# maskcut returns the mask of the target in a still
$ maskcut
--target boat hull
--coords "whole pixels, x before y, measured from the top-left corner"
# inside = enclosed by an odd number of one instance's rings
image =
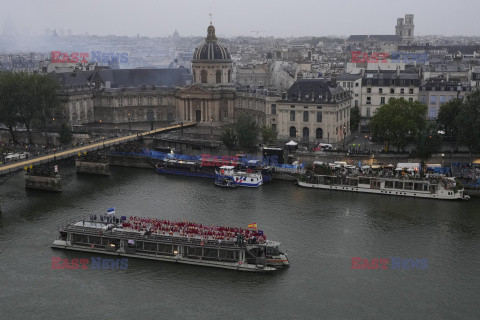
[[[201,172],[195,172],[180,170],[170,169],[160,168],[156,168],[156,172],[161,174],[165,174],[178,175],[195,177],[204,178],[214,179],[215,177],[215,173],[210,173],[212,174]]]
[[[358,192],[374,194],[378,194],[398,196],[410,197],[431,199],[452,200],[456,200],[463,199],[463,195],[459,192],[455,193],[452,195],[446,195],[434,194],[427,192],[392,189],[393,190],[377,189],[372,189],[352,186],[330,185],[310,183],[306,182],[298,181],[298,185],[302,187],[331,190]]]
[[[262,267],[258,267],[253,264],[229,262],[202,260],[191,259],[179,256],[169,256],[154,254],[137,253],[133,254],[121,252],[115,252],[69,244],[67,241],[61,240],[55,240],[51,246],[52,248],[57,249],[69,250],[111,255],[122,257],[144,259],[185,264],[220,268],[240,271],[255,272],[267,272],[276,271],[276,268],[264,266]]]

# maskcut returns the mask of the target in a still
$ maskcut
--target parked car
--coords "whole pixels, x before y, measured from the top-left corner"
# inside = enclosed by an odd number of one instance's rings
[[[333,146],[331,144],[325,143],[320,143],[320,144],[312,149],[314,151],[322,151],[333,150]]]

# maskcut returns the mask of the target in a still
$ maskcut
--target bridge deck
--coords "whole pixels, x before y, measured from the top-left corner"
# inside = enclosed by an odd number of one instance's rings
[[[53,154],[38,157],[23,161],[19,161],[14,163],[0,166],[0,176],[9,173],[21,170],[26,166],[36,165],[49,162],[57,158],[66,158],[76,156],[80,151],[80,153],[101,149],[105,147],[108,147],[139,139],[141,137],[180,129],[181,125],[175,125],[173,126],[167,127],[149,131],[143,132],[139,134],[131,135],[102,141],[83,146],[57,152]],[[187,128],[195,126],[195,122],[190,123],[184,123],[182,128]]]

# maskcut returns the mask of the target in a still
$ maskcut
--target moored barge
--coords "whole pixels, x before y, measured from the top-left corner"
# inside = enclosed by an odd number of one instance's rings
[[[119,218],[109,215],[92,216],[88,219],[66,224],[59,229],[59,239],[53,242],[52,248],[107,254],[125,257],[139,258],[230,269],[241,271],[262,272],[274,271],[281,267],[289,266],[288,255],[280,250],[280,243],[267,240],[262,231],[228,227],[212,227],[192,222],[163,220],[150,218],[132,217],[128,219],[124,217]]]

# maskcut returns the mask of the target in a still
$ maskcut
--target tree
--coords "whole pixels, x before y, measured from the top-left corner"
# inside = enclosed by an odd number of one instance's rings
[[[350,114],[350,128],[352,132],[353,132],[359,129],[358,128],[360,121],[360,112],[358,107],[356,106],[352,108]]]
[[[278,132],[276,129],[271,126],[264,126],[262,129],[262,140],[264,145],[272,145],[277,140]]]
[[[235,128],[238,144],[241,149],[245,151],[252,151],[255,149],[258,137],[259,128],[253,116],[245,113],[242,113],[238,116]]]
[[[49,75],[39,75],[35,82],[35,91],[36,109],[35,118],[39,120],[43,129],[45,137],[45,142],[47,146],[49,142],[47,132],[47,124],[50,119],[53,119],[56,113],[60,113],[61,111],[60,107],[61,107],[60,101],[57,92],[59,88],[59,84],[54,78]]]
[[[426,167],[425,164],[431,157],[434,153],[438,153],[440,151],[442,144],[442,136],[438,132],[438,126],[434,123],[429,123],[421,130],[416,134],[415,141],[416,148],[414,152],[415,156],[420,157],[422,169]]]
[[[71,142],[73,137],[73,134],[71,128],[66,123],[62,123],[60,129],[59,133],[60,137],[59,139],[62,144],[67,144]]]
[[[463,100],[458,98],[449,101],[443,104],[440,108],[437,118],[437,122],[439,125],[440,129],[444,131],[446,137],[452,137],[455,142],[455,150],[457,149],[459,140],[459,129],[457,121],[459,113],[462,108]]]
[[[237,140],[235,132],[232,128],[228,128],[222,133],[221,138],[221,140],[229,151],[233,150],[235,149],[237,144]]]
[[[473,92],[465,97],[460,111],[457,117],[457,122],[459,138],[460,142],[468,148],[470,152],[476,154],[480,153],[480,90],[477,89]]]
[[[0,123],[4,124],[8,129],[10,133],[12,138],[13,144],[17,144],[17,140],[15,134],[14,128],[18,123],[19,115],[20,97],[20,93],[18,89],[21,84],[20,77],[20,73],[6,72],[0,72]]]
[[[24,125],[27,131],[28,139],[31,143],[33,140],[31,130],[32,122],[37,112],[36,108],[36,104],[37,88],[36,84],[39,80],[40,74],[33,74],[29,75],[25,73],[21,74],[20,86],[19,88],[21,97],[21,101],[19,106],[18,121],[20,124]]]
[[[402,98],[399,99],[391,98],[387,104],[380,107],[372,118],[370,125],[372,133],[375,139],[383,141],[387,148],[391,145],[395,146],[399,150],[405,147],[408,142],[412,141],[419,131],[425,127],[426,121],[427,106],[417,101],[413,102],[407,101]]]

